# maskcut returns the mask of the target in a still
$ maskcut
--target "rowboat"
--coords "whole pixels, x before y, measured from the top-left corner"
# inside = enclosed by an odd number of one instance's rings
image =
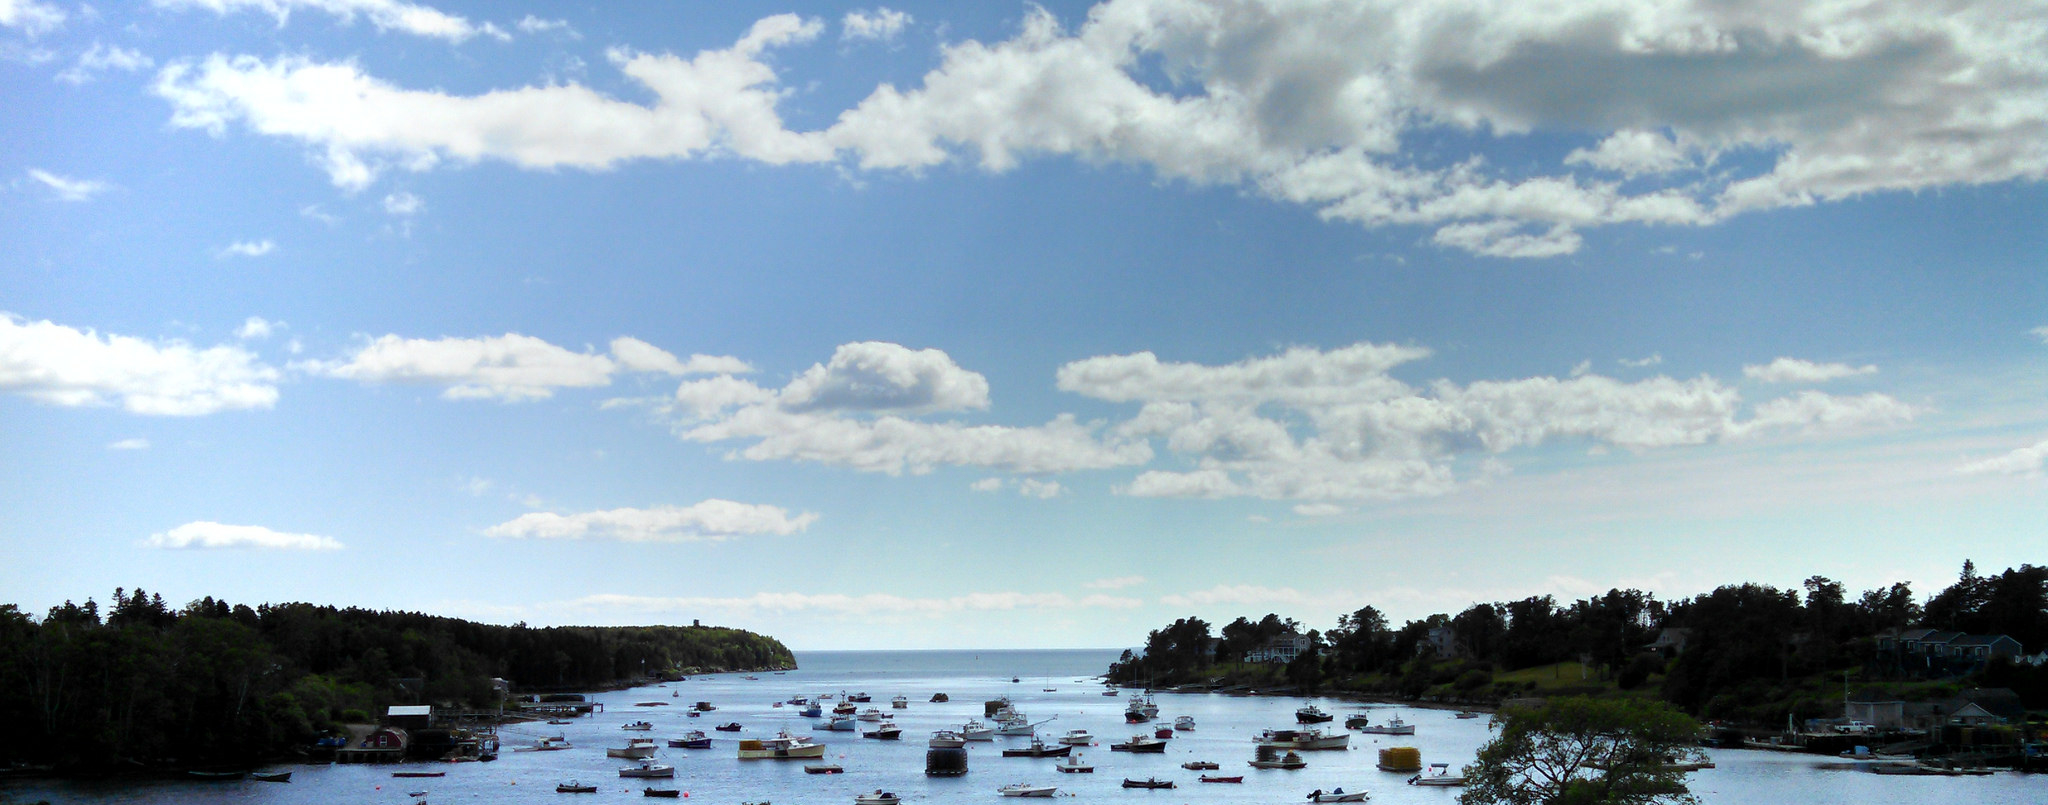
[[[1169,780],[1160,780],[1156,778],[1149,778],[1145,780],[1135,780],[1127,778],[1122,781],[1122,787],[1128,789],[1171,789],[1175,787],[1174,782]]]
[[[249,778],[257,781],[266,782],[270,782],[287,783],[291,781],[292,772],[269,773],[258,773],[254,772],[250,773]]]
[[[1202,775],[1198,778],[1201,783],[1220,783],[1241,784],[1243,781],[1243,776],[1220,776]]]
[[[1181,764],[1181,767],[1188,770],[1216,770],[1220,768],[1218,763],[1207,761],[1190,761]]]
[[[596,785],[581,784],[575,781],[559,784],[556,788],[557,793],[595,793],[597,789]]]

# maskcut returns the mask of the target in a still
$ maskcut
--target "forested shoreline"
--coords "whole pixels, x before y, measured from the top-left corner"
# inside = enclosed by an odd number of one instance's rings
[[[177,608],[141,590],[116,590],[110,605],[64,603],[38,619],[10,604],[0,605],[0,724],[0,766],[37,765],[82,772],[243,762],[285,756],[345,722],[374,720],[390,704],[427,703],[459,708],[495,708],[500,695],[493,679],[507,680],[520,691],[600,688],[653,676],[716,670],[757,670],[795,667],[792,653],[776,639],[736,629],[703,626],[555,627],[500,626],[417,613],[290,603],[245,606],[207,597]]]
[[[1108,670],[1111,681],[1162,687],[1191,683],[1352,693],[1393,699],[1488,703],[1529,695],[1617,695],[1661,699],[1696,717],[1764,725],[1841,715],[1846,688],[1878,691],[1907,700],[1940,698],[1971,686],[2011,688],[2031,710],[2048,709],[2048,667],[1998,657],[1962,673],[1929,673],[1884,647],[1883,636],[1918,627],[1980,635],[2007,635],[2035,654],[2048,647],[2048,567],[2027,565],[1984,576],[1966,561],[1957,582],[1923,601],[1903,582],[1850,596],[1840,583],[1815,575],[1794,591],[1745,582],[1668,603],[1640,590],[1621,589],[1563,604],[1550,594],[1507,602],[1477,603],[1456,614],[1439,613],[1395,627],[1373,606],[1342,614],[1332,629],[1317,631],[1270,613],[1260,620],[1240,617],[1215,632],[1200,618],[1183,618],[1150,634],[1142,652],[1128,652]],[[1253,652],[1288,634],[1305,634],[1307,649],[1286,663],[1246,662]],[[1677,636],[1682,643],[1653,648]]]

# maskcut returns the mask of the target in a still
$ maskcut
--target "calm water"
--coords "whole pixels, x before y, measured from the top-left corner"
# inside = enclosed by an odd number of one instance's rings
[[[1124,696],[1105,697],[1095,677],[1115,658],[1117,651],[928,652],[807,652],[797,655],[803,669],[750,681],[729,674],[596,696],[607,711],[567,726],[508,727],[502,734],[507,751],[495,763],[291,767],[294,782],[12,783],[0,789],[0,802],[47,799],[54,803],[412,803],[406,792],[425,790],[431,803],[550,803],[554,805],[643,802],[641,781],[621,780],[603,748],[623,745],[628,734],[663,738],[733,720],[745,726],[743,734],[715,733],[713,750],[662,749],[658,759],[677,766],[677,778],[654,783],[687,791],[691,801],[720,805],[767,801],[783,805],[850,805],[854,794],[881,788],[900,793],[908,803],[1003,802],[994,789],[1014,781],[1056,785],[1080,801],[1171,805],[1299,802],[1313,789],[1370,790],[1373,803],[1453,804],[1458,789],[1420,789],[1402,784],[1408,776],[1375,770],[1378,748],[1394,745],[1418,747],[1425,762],[1466,763],[1487,737],[1486,720],[1455,720],[1449,712],[1371,705],[1375,723],[1397,715],[1418,727],[1417,736],[1353,736],[1351,751],[1303,753],[1310,766],[1298,771],[1250,770],[1251,735],[1264,728],[1291,726],[1299,700],[1158,694],[1163,718],[1192,714],[1198,727],[1173,739],[1165,756],[1110,753],[1106,745],[1133,732],[1122,723]],[[1693,775],[1694,790],[1708,803],[1793,803],[1815,805],[1964,803],[2000,805],[2048,802],[2048,775],[1999,774],[1986,778],[1911,778],[1822,769],[1816,757],[1717,749],[1717,768]],[[1000,758],[999,749],[1024,738],[970,744],[970,774],[947,780],[922,776],[928,733],[982,715],[982,701],[1007,694],[1031,720],[1054,719],[1040,728],[1049,738],[1078,727],[1092,732],[1101,746],[1081,750],[1098,768],[1093,775],[1058,774],[1049,760]],[[899,742],[873,741],[848,732],[815,732],[791,709],[770,706],[792,696],[843,692],[871,693],[872,706],[890,712],[888,698],[901,694],[912,700],[908,710],[893,711],[905,732]],[[843,775],[805,775],[797,762],[737,761],[735,737],[768,736],[781,729],[812,736],[828,746],[828,760],[847,768]],[[1181,762],[1211,759],[1224,767],[1214,774],[1245,775],[1244,785],[1199,784]],[[566,735],[577,748],[558,752],[508,751],[555,731]],[[1122,790],[1123,777],[1176,779],[1176,790]],[[597,794],[556,794],[554,786],[569,779],[598,784]],[[393,779],[393,768],[446,771],[444,779]],[[682,708],[699,699],[713,702],[720,709],[692,720]],[[639,719],[655,723],[653,733],[624,733],[618,726]],[[1357,706],[1323,699],[1320,706],[1341,717]],[[675,706],[641,708],[634,701],[667,700]],[[928,703],[933,692],[947,692],[951,703]]]

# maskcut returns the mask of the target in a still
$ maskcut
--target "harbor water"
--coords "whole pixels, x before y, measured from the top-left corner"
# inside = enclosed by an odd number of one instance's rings
[[[1117,651],[933,651],[799,652],[800,669],[785,673],[723,674],[593,695],[605,710],[565,725],[508,725],[501,730],[503,752],[497,762],[384,765],[282,765],[261,770],[294,772],[291,783],[183,780],[22,780],[0,783],[0,803],[353,803],[407,805],[416,802],[581,805],[642,800],[645,787],[677,788],[699,804],[851,805],[856,794],[882,789],[899,794],[905,803],[998,803],[997,787],[1014,783],[1055,785],[1075,802],[1239,805],[1299,802],[1312,790],[1370,791],[1372,803],[1450,804],[1461,789],[1410,787],[1409,774],[1378,771],[1378,749],[1399,746],[1418,748],[1423,763],[1467,764],[1488,737],[1488,719],[1456,719],[1451,711],[1326,699],[1157,693],[1160,720],[1135,726],[1123,723],[1128,690],[1107,697],[1098,678]],[[1692,790],[1706,803],[1832,805],[1959,803],[2002,805],[2048,802],[2048,776],[2001,772],[1985,777],[1941,778],[1877,775],[1808,755],[1736,750],[1710,750],[1715,767],[1691,775]],[[1007,695],[1048,742],[1070,729],[1087,729],[1098,745],[1078,750],[1097,767],[1093,774],[1058,774],[1053,759],[1002,758],[999,750],[1029,741],[1017,736],[969,744],[969,773],[957,778],[934,778],[923,775],[928,735],[982,716],[984,702]],[[1341,732],[1345,716],[1364,710],[1375,724],[1397,717],[1417,727],[1413,736],[1352,735],[1350,750],[1302,752],[1309,765],[1301,770],[1253,770],[1253,735],[1264,729],[1295,727],[1294,709],[1312,701],[1337,719],[1326,727]],[[794,707],[773,705],[790,697],[868,693],[869,706],[891,714],[904,731],[900,741],[867,740],[857,732],[816,732]],[[844,767],[843,775],[806,775],[803,761],[737,760],[737,740],[773,736],[783,729],[827,745],[826,762]],[[617,776],[625,762],[604,754],[635,736],[654,737],[662,746],[655,759],[676,768],[674,780],[630,780]],[[1172,738],[1164,755],[1112,753],[1108,744],[1167,725],[1177,716],[1193,716],[1195,727]],[[665,741],[696,728],[715,739],[709,750],[668,749]],[[553,734],[565,736],[575,748],[548,752],[515,751]],[[1172,790],[1125,790],[1124,778],[1174,780]],[[597,785],[595,794],[559,794],[554,787],[572,781]],[[1242,784],[1201,784],[1203,774],[1245,777]],[[685,712],[696,701],[709,701],[718,709],[691,719]],[[446,772],[439,778],[393,778],[394,771]],[[1216,761],[1217,772],[1187,771],[1182,762]],[[620,726],[643,719],[656,725],[652,732],[626,732]],[[711,731],[727,721],[743,725],[740,733]],[[891,709],[891,697],[907,697],[907,709]],[[936,692],[951,701],[930,702]]]

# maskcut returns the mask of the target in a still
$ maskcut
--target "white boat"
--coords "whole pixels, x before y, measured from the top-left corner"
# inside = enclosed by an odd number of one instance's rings
[[[1265,730],[1254,739],[1257,746],[1283,750],[1342,750],[1348,748],[1349,735],[1345,733],[1326,733],[1321,729],[1312,727],[1304,729]]]
[[[1150,694],[1133,694],[1129,700],[1128,710],[1140,712],[1148,719],[1157,717],[1159,708]]]
[[[1094,742],[1094,736],[1084,729],[1076,729],[1068,731],[1058,739],[1059,743],[1071,746],[1087,746]]]
[[[1418,775],[1408,781],[1409,785],[1439,787],[1452,787],[1466,785],[1467,779],[1463,774],[1451,774],[1448,763],[1431,763],[1427,773]]]
[[[1059,763],[1055,764],[1055,768],[1062,773],[1094,773],[1094,765],[1082,759],[1080,753],[1076,752],[1062,759]]]
[[[971,719],[962,726],[958,732],[965,741],[992,741],[995,734],[994,730],[978,720]]]
[[[998,791],[1003,797],[1034,797],[1049,798],[1055,796],[1057,790],[1055,786],[1038,786],[1019,783],[1000,787]]]
[[[995,730],[996,735],[1011,736],[1030,736],[1035,735],[1036,731],[1033,724],[1019,717],[1003,721]]]
[[[828,720],[814,723],[812,729],[816,731],[856,731],[857,723],[853,718],[845,716],[834,716]]]
[[[636,744],[621,748],[606,748],[607,757],[624,759],[641,760],[653,757],[658,749],[653,744]]]
[[[902,801],[900,797],[892,792],[883,791],[879,789],[872,793],[856,795],[855,800],[856,805],[897,805]]]
[[[654,728],[650,722],[642,721],[638,721],[622,725],[621,729],[631,731],[650,731]]]
[[[567,750],[573,748],[572,744],[562,736],[541,737],[533,746],[517,748],[513,751],[554,751]]]
[[[1196,725],[1195,719],[1191,716],[1185,715],[1176,717],[1174,721],[1174,729],[1178,731],[1187,731],[1194,730]]]
[[[739,741],[738,758],[743,760],[754,759],[817,759],[825,757],[825,746],[811,741],[808,737],[792,735],[784,730],[775,737],[756,740],[750,739]]]
[[[1376,725],[1368,725],[1360,728],[1360,732],[1366,734],[1395,735],[1414,735],[1416,729],[1414,725],[1405,723],[1398,715],[1384,724]]]
[[[891,704],[893,709],[907,709],[908,703],[907,697],[900,695],[891,698]]]
[[[644,761],[637,766],[618,769],[619,776],[623,778],[673,778],[675,768],[671,765],[654,763],[650,761]]]
[[[1367,791],[1344,792],[1341,786],[1330,792],[1324,792],[1320,790],[1313,792],[1307,797],[1308,801],[1319,803],[1336,803],[1365,802],[1370,797]]]
[[[857,718],[861,721],[870,722],[878,722],[884,720],[884,715],[879,709],[873,708],[868,708],[860,713]]]

